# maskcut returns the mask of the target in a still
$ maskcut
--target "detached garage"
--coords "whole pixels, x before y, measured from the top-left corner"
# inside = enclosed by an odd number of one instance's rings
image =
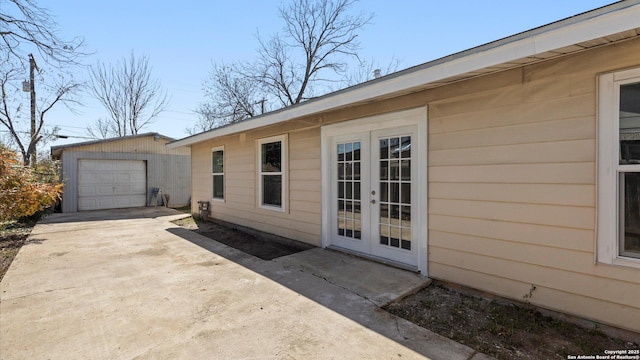
[[[155,133],[148,133],[137,135],[51,147],[52,158],[62,161],[62,178],[65,184],[61,211],[66,212],[161,205],[165,203],[172,207],[181,207],[189,204],[190,194],[190,149],[186,148],[168,150],[165,145],[174,139]]]

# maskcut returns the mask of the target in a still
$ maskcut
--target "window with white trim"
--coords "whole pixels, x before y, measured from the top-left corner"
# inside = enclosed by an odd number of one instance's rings
[[[601,75],[599,79],[598,113],[598,261],[603,263],[640,267],[640,68]]]
[[[286,172],[287,141],[286,135],[272,137],[258,140],[259,152],[259,200],[260,207],[280,210],[284,211],[285,198]]]
[[[217,200],[224,200],[224,189],[225,185],[224,176],[224,147],[212,148],[211,164],[212,162],[212,199]]]

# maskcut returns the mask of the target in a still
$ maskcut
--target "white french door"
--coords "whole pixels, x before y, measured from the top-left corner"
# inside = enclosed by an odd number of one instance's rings
[[[330,245],[373,256],[391,260],[412,266],[418,266],[418,258],[420,231],[416,208],[414,204],[418,203],[418,173],[414,147],[418,137],[418,125],[411,125],[332,136],[329,139],[331,176],[330,185],[331,202],[329,214],[330,228]]]

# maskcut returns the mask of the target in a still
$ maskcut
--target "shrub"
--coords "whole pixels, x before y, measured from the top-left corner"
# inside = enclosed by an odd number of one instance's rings
[[[18,160],[17,154],[13,151],[0,144],[0,221],[15,220],[24,217],[30,216],[39,212],[54,204],[61,197],[63,185],[53,176],[43,177],[37,166],[33,169],[22,166]]]

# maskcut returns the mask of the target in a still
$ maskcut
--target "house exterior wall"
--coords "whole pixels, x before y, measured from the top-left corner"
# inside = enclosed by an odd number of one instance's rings
[[[211,199],[210,151],[213,146],[225,146],[226,202],[212,202],[212,217],[318,245],[320,241],[321,196],[320,175],[320,126],[392,111],[426,106],[428,110],[428,178],[421,184],[428,187],[428,276],[453,282],[517,300],[640,332],[640,269],[596,264],[596,176],[597,74],[640,65],[640,39],[636,39],[404,96],[353,107],[192,145],[194,200]],[[257,208],[256,138],[289,133],[290,191],[288,212],[280,213]]]
[[[64,183],[62,206],[62,212],[76,212],[78,208],[78,159],[130,160],[142,160],[146,162],[147,174],[147,204],[150,205],[153,188],[162,188],[163,193],[170,195],[169,204],[173,207],[187,206],[190,199],[190,181],[191,172],[190,149],[183,148],[168,150],[165,145],[168,141],[162,138],[155,142],[153,137],[136,138],[65,148],[62,153],[62,179]]]
[[[640,331],[640,272],[636,269],[595,264],[596,232],[597,77],[599,73],[640,65],[640,40],[638,39],[502,73],[492,77],[494,88],[429,101],[429,276],[477,288],[511,298],[633,330]],[[444,91],[464,93],[465,82]]]
[[[320,190],[320,128],[316,126],[309,129],[304,126],[289,126],[225,137],[214,141],[202,142],[192,146],[192,156],[193,172],[192,177],[193,199],[192,209],[194,213],[198,210],[197,201],[211,201],[211,217],[229,222],[320,246],[321,211]],[[257,160],[258,154],[257,139],[278,135],[288,132],[288,158],[287,185],[288,189],[284,212],[260,208],[258,204]],[[224,202],[212,199],[211,148],[224,146],[225,196]]]

